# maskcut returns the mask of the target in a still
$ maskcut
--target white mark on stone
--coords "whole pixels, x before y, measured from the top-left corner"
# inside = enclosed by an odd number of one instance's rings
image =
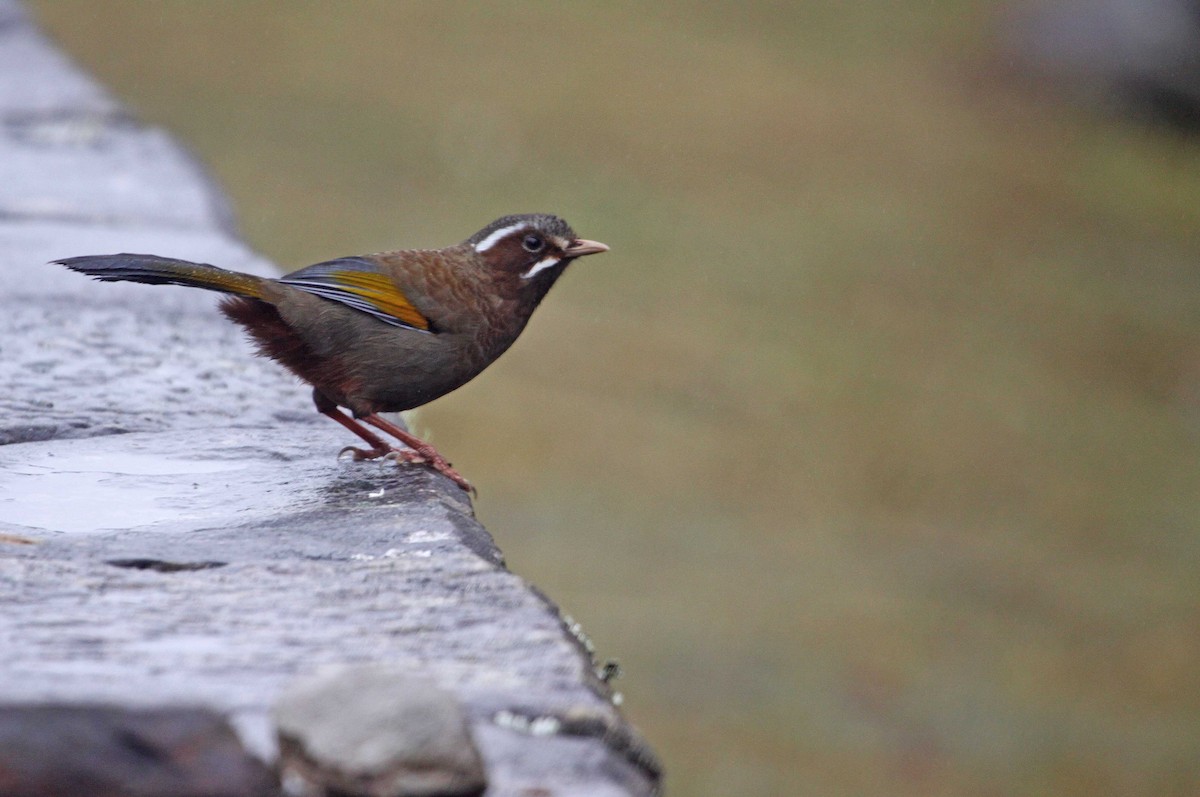
[[[440,542],[453,539],[453,535],[447,532],[435,532],[425,529],[421,529],[408,534],[405,538],[406,543],[427,543]]]
[[[508,710],[502,710],[493,715],[493,723],[500,727],[534,736],[547,736],[556,734],[562,729],[562,723],[558,718],[551,716],[528,717]]]

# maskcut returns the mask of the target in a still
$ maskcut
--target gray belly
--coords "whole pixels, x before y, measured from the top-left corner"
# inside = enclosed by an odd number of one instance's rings
[[[487,363],[476,356],[470,339],[462,335],[424,333],[405,329],[396,329],[366,337],[360,345],[364,357],[355,359],[355,366],[352,370],[353,380],[363,387],[347,391],[347,406],[356,411],[355,400],[365,400],[373,406],[373,411],[401,411],[417,407],[443,396],[464,384],[483,370]]]
[[[295,372],[341,405],[360,415],[383,411],[400,411],[421,406],[457,388],[477,375],[495,357],[489,357],[472,335],[463,333],[429,333],[387,324],[364,313],[306,294],[290,294],[276,303],[277,310],[302,341],[311,361],[320,363],[320,367],[298,368],[285,362]]]

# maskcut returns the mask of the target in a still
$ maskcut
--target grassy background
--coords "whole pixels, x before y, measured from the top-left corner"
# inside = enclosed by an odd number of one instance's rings
[[[579,263],[551,295],[518,345],[491,371],[422,414],[435,442],[480,488],[479,513],[518,571],[556,598],[625,669],[627,712],[663,755],[674,795],[1054,795],[1195,794],[1200,788],[1200,186],[1200,144],[1026,97],[998,75],[990,50],[991,6],[977,2],[903,4],[606,2],[497,4],[37,0],[36,17],[66,48],[150,122],[167,126],[198,151],[233,195],[248,240],[288,268],[339,255],[455,242],[505,212],[555,211],[614,252]]]

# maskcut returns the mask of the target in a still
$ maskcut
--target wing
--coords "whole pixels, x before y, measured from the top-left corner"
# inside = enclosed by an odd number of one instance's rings
[[[435,331],[429,319],[414,306],[392,279],[380,271],[380,266],[369,258],[347,257],[315,264],[287,275],[277,281],[320,297],[341,303],[373,316],[386,323],[428,333]]]

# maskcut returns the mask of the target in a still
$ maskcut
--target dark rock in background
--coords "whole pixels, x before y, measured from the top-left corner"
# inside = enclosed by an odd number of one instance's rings
[[[1192,0],[1047,0],[1017,5],[1003,24],[1003,49],[1017,69],[1081,101],[1109,110],[1125,113],[1191,133],[1200,133],[1200,3]]]
[[[190,157],[161,132],[142,127],[39,36],[16,3],[0,2],[0,351],[0,705],[42,707],[49,712],[98,703],[129,711],[201,708],[228,718],[246,749],[267,762],[278,756],[270,711],[282,689],[295,678],[329,665],[376,664],[424,673],[459,702],[484,761],[491,794],[653,794],[660,776],[653,755],[615,709],[590,657],[550,603],[504,567],[501,555],[459,488],[424,468],[338,461],[335,452],[354,441],[312,410],[308,391],[271,363],[254,357],[238,330],[214,311],[215,296],[184,289],[94,282],[47,262],[70,255],[124,251],[161,253],[264,274],[273,270],[232,235],[226,203]],[[17,709],[0,709],[0,722],[24,722]],[[60,761],[61,749],[44,746],[42,755]]]
[[[6,706],[0,706],[0,793],[7,797],[206,797],[272,797],[280,793],[274,775],[261,761],[246,753],[233,730],[220,716],[202,709],[178,708],[150,710],[133,710],[104,706]]]

